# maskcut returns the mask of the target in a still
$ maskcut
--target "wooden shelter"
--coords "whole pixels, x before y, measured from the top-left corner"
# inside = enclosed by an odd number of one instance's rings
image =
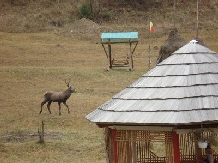
[[[128,66],[130,70],[133,69],[133,54],[137,46],[138,42],[138,32],[116,32],[114,33],[102,33],[101,38],[101,43],[103,47],[107,57],[108,61],[108,70],[112,68],[113,67]],[[129,45],[129,52],[125,57],[124,59],[116,59],[112,53],[112,44],[117,44],[119,43],[128,43]],[[135,45],[132,49],[132,44],[136,44]],[[105,45],[107,45],[107,51]]]
[[[201,163],[205,153],[204,149],[198,147],[199,138],[205,138],[212,144],[211,137],[216,139],[218,124],[218,56],[216,52],[212,51],[206,47],[199,44],[195,39],[174,52],[171,56],[164,60],[125,89],[116,95],[110,100],[100,106],[94,111],[87,115],[86,118],[100,127],[105,128],[105,138],[107,163]],[[214,156],[217,160],[217,153],[215,152]]]

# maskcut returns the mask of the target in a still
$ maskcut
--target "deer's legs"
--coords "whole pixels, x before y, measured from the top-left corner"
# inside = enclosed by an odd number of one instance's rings
[[[48,110],[50,113],[51,114],[50,106],[52,102],[53,101],[49,101],[47,105]]]
[[[61,102],[58,102],[59,108],[59,115],[61,115]]]
[[[69,115],[70,111],[68,106],[65,101],[64,103],[63,101],[63,103],[68,109],[68,113]]]
[[[41,109],[39,113],[40,114],[41,114],[43,105],[48,101],[44,100],[41,104]]]

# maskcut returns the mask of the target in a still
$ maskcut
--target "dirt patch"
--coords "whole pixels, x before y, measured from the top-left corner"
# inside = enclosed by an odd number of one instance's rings
[[[98,38],[100,34],[101,30],[101,29],[100,25],[91,20],[85,18],[81,18],[83,19],[77,20],[73,23],[69,25],[68,30],[64,32],[68,32],[70,35],[70,36],[78,38],[84,38],[89,39]]]
[[[1,142],[3,143],[14,142],[12,143],[21,142],[25,142],[35,140],[37,140],[35,141],[39,140],[39,134],[37,133],[28,134],[26,133],[22,133],[20,134],[16,134],[6,135],[1,137]],[[44,136],[45,140],[48,139],[61,139],[62,135],[61,133],[53,132],[49,133],[46,133]]]

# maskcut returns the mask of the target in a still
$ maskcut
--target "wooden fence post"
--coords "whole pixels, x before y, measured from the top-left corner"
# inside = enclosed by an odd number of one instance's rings
[[[42,123],[39,129],[38,128],[39,139],[39,143],[44,143],[44,123],[42,120]]]

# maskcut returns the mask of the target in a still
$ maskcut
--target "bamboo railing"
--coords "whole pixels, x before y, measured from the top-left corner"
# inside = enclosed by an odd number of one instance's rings
[[[133,130],[115,130],[107,128],[106,127],[105,131],[106,155],[107,153],[107,163],[174,163],[174,154],[172,138],[172,131],[155,131]],[[197,163],[195,143],[194,137],[193,133],[179,134],[180,163]],[[159,142],[161,145],[161,149],[157,150],[154,149]],[[202,156],[206,154],[203,149],[201,149]],[[217,153],[215,151],[215,158],[218,159]]]

